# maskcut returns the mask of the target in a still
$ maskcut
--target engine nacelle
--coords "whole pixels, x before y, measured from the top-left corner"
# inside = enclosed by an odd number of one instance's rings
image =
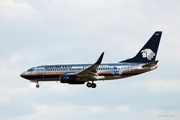
[[[75,84],[83,84],[86,82],[81,81],[77,81],[77,76],[76,75],[72,75],[67,74],[60,76],[60,82],[62,83]]]

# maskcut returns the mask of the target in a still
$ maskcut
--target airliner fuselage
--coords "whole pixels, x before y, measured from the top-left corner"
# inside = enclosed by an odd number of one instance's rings
[[[36,81],[50,81],[48,80],[54,81],[58,81],[60,80],[60,76],[66,74],[76,74],[84,70],[92,65],[93,64],[63,64],[61,65],[47,65],[39,66],[31,68],[25,72],[21,74],[21,76],[27,79],[33,80]],[[114,79],[118,79],[123,77],[127,77],[149,71],[150,68],[141,69],[143,68],[139,67],[143,65],[144,64],[136,64],[114,63],[109,63],[105,64],[101,64],[97,69],[96,68],[98,76],[102,76],[100,80]],[[82,80],[83,82],[83,77]]]

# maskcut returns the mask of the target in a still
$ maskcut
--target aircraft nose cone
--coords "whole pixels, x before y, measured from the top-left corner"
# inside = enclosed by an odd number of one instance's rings
[[[23,73],[22,73],[19,75],[23,78],[25,78],[25,74]]]
[[[24,72],[20,74],[20,78],[21,77],[25,79],[30,80],[30,79],[29,75],[25,72]]]

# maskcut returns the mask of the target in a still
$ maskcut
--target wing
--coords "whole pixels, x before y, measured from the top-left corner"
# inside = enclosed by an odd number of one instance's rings
[[[82,77],[80,78],[85,77],[91,79],[99,79],[100,77],[99,75],[98,77],[97,71],[98,70],[96,70],[101,63],[104,55],[104,52],[102,52],[102,53],[97,61],[92,65],[86,69],[76,74],[78,78],[79,77]]]

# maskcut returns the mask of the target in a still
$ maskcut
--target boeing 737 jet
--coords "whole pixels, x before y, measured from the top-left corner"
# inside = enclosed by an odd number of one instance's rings
[[[98,59],[94,64],[64,64],[48,65],[44,65],[33,67],[22,73],[20,76],[26,79],[36,83],[36,87],[39,88],[39,84],[38,83],[42,81],[60,81],[61,83],[76,84],[82,84],[86,83],[87,87],[92,88],[96,88],[96,84],[95,83],[96,81],[107,80],[111,80],[124,78],[129,77],[147,72],[156,69],[157,67],[158,60],[156,60],[157,53],[159,44],[160,42],[162,31],[156,31],[148,41],[133,58],[125,60],[115,63],[101,63],[104,55],[103,51],[102,53]]]

